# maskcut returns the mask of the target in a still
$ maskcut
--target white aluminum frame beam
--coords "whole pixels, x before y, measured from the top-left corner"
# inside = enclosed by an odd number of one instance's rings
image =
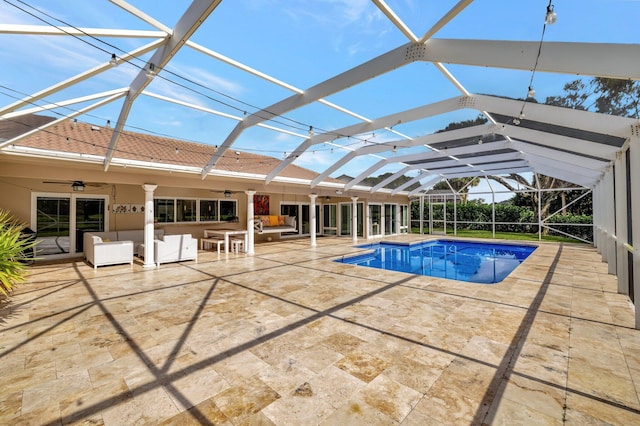
[[[154,64],[158,73],[167,64],[182,47],[184,44],[215,9],[222,0],[194,0],[176,24],[171,36],[166,39],[164,45],[156,50],[149,61],[150,64]],[[116,147],[134,101],[151,82],[146,73],[147,69],[141,69],[133,81],[129,92],[120,111],[110,143],[105,156],[104,165],[104,170],[107,171],[114,154]]]
[[[613,161],[619,148],[604,144],[589,141],[526,128],[509,124],[504,124],[502,134],[507,134],[516,139],[528,140],[551,148],[556,147],[565,151],[571,151],[609,160]]]
[[[433,151],[412,156],[411,160],[424,160],[432,158],[443,158],[471,153],[476,151],[478,147],[472,146],[462,146],[462,147],[447,149],[447,154],[443,154],[442,151]],[[424,164],[415,165],[413,164],[404,168],[390,176],[371,188],[372,193],[397,179],[410,171],[422,168]],[[508,141],[500,141],[498,142],[492,142],[490,147],[496,149],[496,150],[510,147]],[[359,175],[357,178],[345,185],[345,189],[348,189],[362,181],[366,176]],[[356,182],[353,182],[357,179],[360,179]]]
[[[18,141],[38,132],[72,118],[80,115],[109,103],[122,97],[125,96],[125,92],[121,92],[112,95],[102,100],[79,110],[75,111],[67,116],[58,119],[47,123],[32,130],[24,133],[11,139],[1,142],[0,143],[0,149],[6,146],[13,144]]]
[[[210,49],[203,46],[190,40],[186,41],[186,46],[187,46],[197,51],[248,73],[296,93],[302,94],[304,91],[292,85],[282,81],[248,66]],[[321,98],[318,102],[363,121],[371,121],[371,120],[359,114]]]
[[[435,24],[420,38],[419,43],[423,43],[430,39],[435,34],[448,23],[452,20],[470,4],[471,4],[473,0],[461,0],[452,8]]]
[[[599,169],[593,169],[563,162],[563,161],[528,153],[524,155],[526,159],[533,164],[543,164],[549,167],[552,167],[578,175],[589,177],[597,180],[605,171],[607,167],[603,167]]]
[[[383,0],[371,0],[378,8],[410,41],[415,43],[419,41],[418,37],[414,34],[411,30],[395,13]]]
[[[372,120],[367,122],[359,123],[338,129],[330,133],[326,133],[318,134],[306,139],[285,159],[267,176],[266,182],[267,184],[285,168],[299,156],[312,146],[336,139],[336,135],[340,135],[341,138],[348,137],[384,128],[395,125],[399,123],[406,123],[457,110],[461,108],[460,105],[462,97],[454,97],[408,110],[392,114]],[[398,141],[398,147],[404,146],[405,141]]]
[[[620,136],[628,134],[629,125],[633,124],[633,119],[570,109],[532,103],[527,103],[527,118],[566,127],[579,127],[585,130],[595,132]],[[503,114],[517,116],[522,108],[523,102],[482,95],[473,95],[454,98],[410,110],[413,114],[405,122],[427,117],[426,113],[434,115],[462,108],[471,108],[479,110],[491,117],[485,110],[489,110]],[[328,139],[327,134],[307,139],[300,145],[267,176],[266,183],[270,182],[275,176],[311,146],[323,142]],[[430,143],[418,138],[410,141],[400,141],[376,145],[369,145],[360,149],[375,152],[382,152],[391,148],[394,144],[398,148]],[[340,134],[354,135],[353,128],[357,127],[361,132],[375,130],[384,126],[376,127],[374,123],[385,120],[388,116],[368,123],[362,123],[335,131]],[[324,171],[313,183],[316,184],[343,165],[345,160],[349,160],[365,153],[358,150],[342,158],[338,167],[333,166]],[[510,140],[511,136],[518,135],[525,128],[499,124],[493,127]],[[587,143],[600,146],[601,152],[608,151],[606,158],[611,158],[614,147],[593,142]],[[574,147],[581,145],[583,141],[563,136],[551,135],[564,141],[575,140]],[[529,139],[537,136],[543,139],[547,133],[526,129],[537,134],[529,134]],[[397,162],[404,161],[402,156],[394,157]],[[386,120],[385,126],[391,125],[392,121]],[[486,134],[492,132],[490,128],[481,134]],[[581,126],[586,120],[587,126]],[[458,105],[454,106],[455,99]],[[575,152],[581,152],[578,148]],[[597,156],[591,153],[587,154]]]
[[[279,116],[355,85],[386,73],[407,63],[414,62],[420,53],[415,51],[414,46],[405,44],[362,64],[322,82],[308,89],[304,93],[293,95],[248,116],[233,129],[203,169],[202,174],[203,179],[235,141],[245,129],[265,121]]]
[[[472,153],[477,151],[486,150],[488,146],[492,150],[497,150],[511,147],[509,141],[501,141],[497,142],[493,142],[489,144],[465,146],[437,151],[432,151],[421,154],[413,154],[381,160],[368,168],[345,185],[345,190],[347,190],[360,182],[377,170],[392,163],[399,162],[403,164],[407,161],[426,160],[436,158],[442,158]],[[425,164],[414,166],[413,169],[420,168]],[[464,159],[459,160],[464,162]]]
[[[593,179],[570,172],[551,167],[547,167],[545,164],[537,163],[533,162],[532,166],[534,167],[536,173],[544,174],[544,175],[557,178],[563,180],[584,186],[586,187],[593,188],[597,181],[597,179]]]
[[[497,175],[519,173],[529,172],[533,171],[533,167],[527,166],[525,167],[516,167],[508,169],[492,170],[488,170],[484,172],[474,171],[475,172],[449,173],[442,173],[441,175],[443,179],[447,179],[467,177],[484,177],[493,175]]]
[[[517,117],[525,104],[526,119],[555,125],[625,138],[629,136],[629,126],[635,124],[636,119],[561,107],[518,100],[507,99],[485,95],[472,95],[466,100],[469,108],[486,110],[507,116]]]
[[[237,121],[237,122],[242,121],[242,117],[233,115],[216,110],[191,103],[182,101],[152,92],[145,90],[140,94],[150,97],[182,106],[199,111],[204,112]],[[282,133],[298,137],[305,137],[305,135],[284,129],[282,129],[264,124],[259,124],[257,126]]]
[[[138,9],[130,4],[123,0],[109,0],[110,2],[126,11],[139,19],[156,28],[164,32],[168,35],[172,33],[171,29],[147,14]]]
[[[129,89],[126,87],[109,91],[108,91],[71,99],[27,109],[24,109],[6,114],[0,118],[5,119],[9,119],[40,112],[47,111],[76,104],[106,97],[116,94],[123,94]]]
[[[422,184],[417,188],[413,190],[408,193],[408,197],[410,197],[430,187],[443,180],[444,178],[440,176],[438,176],[429,180],[425,183]]]
[[[45,97],[67,88],[75,84],[90,78],[112,68],[108,60],[104,63],[61,82],[28,96],[5,107],[0,110],[0,118],[6,114],[14,111],[26,105],[35,103]],[[160,39],[120,56],[117,60],[122,61],[127,61],[147,53],[163,44],[166,40]]]
[[[522,160],[517,160],[515,161],[507,161],[488,165],[484,168],[478,167],[456,167],[455,169],[437,170],[431,170],[430,173],[435,174],[440,174],[443,178],[460,177],[468,177],[492,175],[497,175],[509,173],[508,170],[518,169],[521,170],[532,170],[532,167],[526,162]]]
[[[164,38],[167,34],[162,31],[136,30],[117,29],[95,28],[59,27],[34,25],[4,24],[0,24],[0,34],[30,35],[65,36],[69,35],[83,37],[83,36],[125,38]]]
[[[391,190],[391,195],[394,195],[417,182],[420,182],[421,180],[431,176],[431,180],[430,178],[425,185],[428,183],[442,179],[442,177],[431,173],[421,173],[412,179],[410,179],[398,187]]]
[[[583,156],[578,154],[561,151],[557,149],[536,145],[515,139],[513,141],[513,148],[523,152],[526,159],[530,154],[538,157],[542,157],[566,163],[569,166],[584,168],[594,170],[602,170],[608,166],[609,162]]]
[[[373,193],[399,178],[399,177],[404,175],[408,172],[412,170],[412,167],[408,166],[401,169],[392,175],[385,179],[380,182],[371,188],[370,193]]]
[[[409,141],[401,141],[386,142],[382,144],[366,145],[348,153],[331,166],[319,174],[312,182],[312,187],[316,185],[335,171],[356,157],[374,152],[379,152],[392,151],[394,146],[397,148],[403,148],[421,145],[428,145],[441,142],[445,142],[453,139],[470,138],[481,135],[486,134],[488,130],[487,124],[452,130],[445,132],[435,133],[419,137]],[[408,154],[410,155],[400,156],[384,159],[389,162],[401,162],[415,159],[416,154]]]
[[[418,187],[410,191],[406,196],[411,197],[420,192],[433,186],[437,183],[445,179],[441,176],[438,176],[428,180],[427,182],[422,184]]]
[[[640,44],[630,44],[564,42],[563,42],[544,42],[544,54],[539,57],[536,68],[536,72],[547,72],[574,75],[596,76],[627,80],[640,80]],[[432,39],[425,43],[427,47],[421,60],[429,62],[449,63],[484,67],[531,71],[534,67],[540,42],[532,41],[482,40],[462,39]]]

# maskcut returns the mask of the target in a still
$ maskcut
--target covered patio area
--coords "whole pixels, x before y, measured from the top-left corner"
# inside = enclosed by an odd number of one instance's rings
[[[142,264],[114,266],[97,270],[77,259],[33,266],[28,283],[0,306],[0,386],[3,390],[0,418],[2,424],[63,424],[86,421],[95,424],[228,424],[352,424],[640,424],[640,331],[635,329],[635,313],[627,295],[617,293],[617,282],[594,248],[582,245],[544,243],[501,284],[483,285],[378,270],[331,262],[335,257],[360,251],[349,239],[324,237],[312,248],[305,239],[256,244],[254,256],[200,252],[199,261],[164,265],[161,269],[144,269]],[[406,234],[393,239],[407,241],[426,237]]]

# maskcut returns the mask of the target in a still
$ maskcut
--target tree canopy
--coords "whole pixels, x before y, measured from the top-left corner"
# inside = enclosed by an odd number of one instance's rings
[[[624,80],[595,77],[585,83],[581,78],[565,84],[563,88],[564,94],[557,96],[546,97],[546,104],[584,110],[588,110],[600,113],[630,117],[639,118],[640,112],[640,81]]]

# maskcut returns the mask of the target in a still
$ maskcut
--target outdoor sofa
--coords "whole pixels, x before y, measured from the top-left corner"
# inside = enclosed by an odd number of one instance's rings
[[[138,253],[141,246],[144,241],[144,230],[122,230],[124,231],[85,232],[83,236],[83,245],[84,255],[87,261],[93,265],[95,270],[99,266],[113,265],[117,264],[128,263],[133,264],[134,253]],[[160,229],[154,229],[154,238],[159,238],[164,235],[164,230]]]
[[[293,232],[297,232],[297,222],[296,217],[285,215],[256,215],[254,218],[254,232],[261,234],[272,233]]]

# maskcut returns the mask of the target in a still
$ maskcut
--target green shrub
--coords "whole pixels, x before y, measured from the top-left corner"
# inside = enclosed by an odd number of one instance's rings
[[[496,232],[538,234],[537,212],[526,206],[519,206],[512,204],[495,204],[495,210]],[[473,231],[492,231],[492,208],[491,204],[462,203],[455,206],[457,219],[457,228],[460,232],[464,230]],[[567,213],[554,215],[544,222],[552,228],[588,241],[593,241],[592,215],[576,214]],[[453,226],[454,218],[454,203],[446,203],[446,210],[448,226]],[[414,220],[418,218],[419,207],[416,203],[412,203],[412,226],[418,228],[420,223]],[[424,213],[424,219],[428,222],[429,214],[429,205],[425,202]],[[560,234],[552,230],[543,228],[543,234]],[[571,226],[563,224],[583,224],[586,226]]]
[[[593,241],[593,219],[592,215],[566,214],[558,214],[545,221],[550,227],[571,235],[574,235],[588,241]],[[586,225],[584,226],[564,226],[560,224],[575,224]],[[549,231],[553,234],[553,229]]]
[[[26,263],[34,260],[33,254],[36,241],[32,238],[25,237],[22,232],[25,227],[25,225],[17,220],[7,212],[0,209],[0,294],[7,296],[16,285],[25,281]]]

